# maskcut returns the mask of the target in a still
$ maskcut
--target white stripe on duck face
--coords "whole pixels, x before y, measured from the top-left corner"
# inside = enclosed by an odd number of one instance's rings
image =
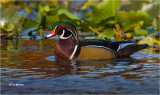
[[[66,29],[72,33],[72,36],[73,34],[75,38],[78,42],[77,33],[74,34],[70,29]],[[75,36],[75,34],[76,34],[76,35]]]
[[[115,54],[116,56],[116,52],[113,50],[109,48],[102,46],[93,45],[89,45],[84,47],[94,47],[103,48],[109,50]]]
[[[60,39],[67,39],[72,37],[72,33],[69,37],[64,37],[65,30],[63,29],[62,35],[60,35]]]
[[[73,34],[77,41],[79,40],[77,39],[77,34],[75,33],[75,34],[71,30],[66,28],[69,31],[72,33],[72,35],[70,36],[71,37]],[[63,37],[64,35],[65,30],[63,30],[63,34],[60,36],[60,38],[65,39],[66,38],[67,39],[66,37]],[[58,25],[55,28],[56,29]],[[76,31],[76,30],[74,29]],[[75,34],[76,34],[76,35]]]

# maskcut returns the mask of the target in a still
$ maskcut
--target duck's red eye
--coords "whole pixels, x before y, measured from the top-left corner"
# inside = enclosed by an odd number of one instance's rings
[[[57,29],[60,30],[63,28],[60,26],[58,26]]]

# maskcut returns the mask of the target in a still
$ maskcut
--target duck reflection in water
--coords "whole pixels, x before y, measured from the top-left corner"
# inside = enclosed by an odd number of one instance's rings
[[[68,74],[76,74],[77,69],[77,65],[74,64],[78,64],[74,61],[60,59],[56,59],[58,60],[55,60],[54,64],[55,72],[54,71],[55,75],[54,77],[57,77],[62,76]]]
[[[55,60],[54,65],[55,68],[54,77],[57,77],[67,75],[79,74],[82,75],[93,73],[96,73],[97,75],[97,77],[95,76],[97,78],[105,77],[109,75],[124,73],[124,72],[131,71],[137,69],[142,66],[133,63],[136,63],[136,60],[131,58],[124,58],[122,59],[110,60],[94,61],[87,61],[71,60],[73,61],[59,59]]]

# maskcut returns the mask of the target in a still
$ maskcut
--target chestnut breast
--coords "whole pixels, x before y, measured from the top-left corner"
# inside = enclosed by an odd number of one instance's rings
[[[59,58],[68,59],[70,59],[70,57],[74,50],[75,45],[76,45],[75,41],[71,38],[67,39],[59,39],[56,44],[55,47],[55,51],[54,51],[56,56]]]

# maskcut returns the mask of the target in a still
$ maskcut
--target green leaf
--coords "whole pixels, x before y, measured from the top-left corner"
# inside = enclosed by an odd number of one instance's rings
[[[114,36],[114,34],[113,29],[105,29],[103,32],[98,35],[98,38],[101,39],[105,39],[106,36],[108,40],[109,39]]]
[[[140,27],[145,27],[150,26],[152,21],[149,14],[146,14],[148,13],[137,11],[139,12],[134,11],[124,12],[125,11],[121,11],[117,13],[116,16],[118,20],[118,22],[124,29],[124,30],[128,30],[133,31],[134,29],[135,26],[136,28],[137,24],[137,23],[142,22],[143,22],[142,26]],[[128,26],[132,27],[132,29],[126,29],[126,28],[130,27]]]
[[[157,45],[155,44],[160,45],[160,41],[156,39],[151,36],[147,36],[149,37],[146,37],[138,42],[138,44],[146,44],[146,43],[150,46]]]
[[[117,11],[120,6],[121,3],[120,0],[104,0],[103,2],[99,3],[95,9],[94,9],[92,14],[90,18],[90,21],[94,23],[98,23],[102,21],[103,20],[108,19],[106,18],[115,16]]]
[[[135,36],[146,36],[149,32],[148,31],[143,29],[138,29],[140,30],[135,30],[134,33]]]
[[[46,23],[50,25],[52,25],[57,22],[60,21],[59,16],[57,15],[53,15],[51,16],[47,16],[46,19]]]
[[[39,23],[32,19],[28,20],[24,22],[24,26],[25,30],[27,28],[35,27],[38,27],[40,23]]]
[[[131,24],[127,24],[129,25],[125,27],[124,28],[125,33],[126,31],[130,31],[129,32],[141,29],[142,26],[144,22],[143,21],[139,21],[139,22]]]
[[[15,25],[14,23],[6,23],[4,27],[4,30],[8,31],[12,31],[14,29]]]
[[[116,17],[110,17],[104,20],[99,23],[98,24],[98,25],[105,26],[107,28],[113,28],[116,23],[115,18]]]
[[[56,8],[49,9],[51,10],[47,12],[47,15],[51,16],[52,14],[52,16],[57,14],[58,10],[60,10],[60,8],[58,7],[54,7]]]
[[[58,15],[63,15],[63,14],[67,16],[69,18],[75,20],[79,20],[81,19],[70,12],[66,9],[62,9],[58,11]]]

